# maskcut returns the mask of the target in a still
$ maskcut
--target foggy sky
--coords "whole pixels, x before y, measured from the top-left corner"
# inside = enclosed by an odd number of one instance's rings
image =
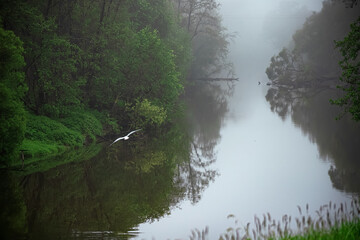
[[[240,38],[244,41],[251,42],[254,37],[262,37],[266,41],[273,41],[269,35],[275,36],[277,35],[285,39],[276,45],[279,45],[291,39],[292,34],[300,27],[305,20],[307,15],[306,12],[309,14],[314,11],[320,11],[322,6],[322,0],[259,0],[255,1],[251,0],[220,0],[221,8],[221,14],[223,18],[223,25],[227,28],[229,32],[236,32]]]

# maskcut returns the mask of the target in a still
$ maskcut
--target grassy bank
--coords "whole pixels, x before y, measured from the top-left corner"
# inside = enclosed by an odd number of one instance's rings
[[[219,240],[267,239],[274,240],[331,240],[356,240],[360,239],[360,203],[358,198],[354,198],[349,205],[345,203],[337,204],[330,202],[322,206],[316,211],[310,214],[309,205],[302,209],[298,206],[300,216],[292,217],[288,215],[284,215],[281,220],[272,218],[270,213],[263,214],[262,218],[254,216],[254,223],[247,223],[246,226],[241,225],[233,214],[229,215],[227,219],[233,219],[235,224],[227,229],[225,233],[220,236]],[[191,240],[199,239],[206,239],[209,232],[208,228],[202,231],[196,230],[192,231]]]
[[[61,153],[56,154],[52,155],[47,155],[29,158],[25,158],[25,166],[23,170],[18,172],[19,175],[24,176],[32,174],[36,172],[44,172],[61,165],[82,161],[86,161],[92,158],[98,154],[102,148],[101,144],[90,144],[92,145],[82,147],[78,149],[74,150],[65,150]],[[21,166],[19,165],[14,168],[20,168]]]
[[[303,235],[297,235],[297,236],[281,238],[283,240],[287,239],[292,240],[320,240],[318,239],[325,240],[356,240],[360,239],[360,221],[358,220],[357,220],[353,222],[348,222],[344,223],[338,227],[333,227],[328,231],[311,231]]]
[[[26,114],[27,122],[25,137],[20,149],[24,152],[24,157],[38,157],[48,155],[58,154],[68,149],[80,147],[95,141],[97,135],[102,135],[103,126],[94,113],[81,110],[83,111],[77,111],[69,112],[65,117],[54,119],[44,116],[38,116],[30,113]]]

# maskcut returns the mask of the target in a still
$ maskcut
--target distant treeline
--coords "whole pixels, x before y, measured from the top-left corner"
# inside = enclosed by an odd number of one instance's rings
[[[219,72],[226,59],[228,41],[218,14],[219,5],[213,0],[86,0],[65,1],[56,0],[2,0],[0,4],[0,44],[1,64],[0,69],[1,147],[1,163],[7,163],[18,150],[25,137],[27,141],[24,147],[31,151],[35,145],[47,147],[55,142],[59,145],[82,145],[90,140],[94,140],[96,135],[115,133],[133,127],[154,129],[166,126],[174,120],[182,105],[179,99],[186,86],[190,85],[187,79],[206,77]],[[31,120],[26,126],[26,118]]]
[[[267,99],[271,104],[273,110],[283,117],[288,113],[291,107],[303,100],[311,97],[321,92],[330,90],[338,92],[341,98],[331,102],[344,107],[345,110],[351,113],[354,120],[360,120],[360,100],[359,102],[360,91],[358,87],[360,66],[358,56],[360,43],[359,31],[360,27],[359,6],[356,1],[327,0],[323,2],[323,7],[321,11],[310,16],[305,22],[302,28],[296,31],[293,37],[293,48],[283,48],[278,55],[272,57],[270,66],[266,69],[266,73],[273,87],[268,92]],[[345,91],[345,95],[339,90],[336,88],[340,88]]]
[[[332,163],[328,173],[334,188],[349,193],[360,193],[360,187],[358,183],[360,179],[360,152],[359,148],[360,142],[360,87],[360,63],[359,59],[360,43],[360,24],[359,5],[356,5],[357,1],[346,1],[338,0],[328,1],[323,1],[323,7],[321,11],[310,16],[305,22],[302,28],[293,35],[293,49],[284,48],[275,56],[271,58],[271,62],[266,72],[271,82],[271,86],[267,92],[266,99],[270,103],[271,109],[284,119],[290,116],[292,120],[312,142],[316,143],[319,151],[319,156],[323,159]],[[337,105],[343,106],[340,109]]]

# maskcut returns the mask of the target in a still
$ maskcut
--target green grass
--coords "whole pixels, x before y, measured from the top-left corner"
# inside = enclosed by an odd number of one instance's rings
[[[24,157],[30,157],[41,156],[57,154],[57,153],[61,152],[66,149],[65,146],[54,143],[48,143],[40,141],[34,140],[25,139],[22,144],[21,147],[22,150],[26,150],[24,152]]]
[[[324,230],[318,231],[310,231],[310,232],[303,235],[301,235],[285,238],[281,238],[281,240],[335,240],[359,240],[360,238],[360,222],[358,219],[357,221],[351,222],[347,222],[338,227],[333,227],[328,231]]]
[[[84,143],[84,138],[80,133],[70,129],[61,123],[57,121],[44,116],[38,116],[30,114],[27,114],[27,124],[25,134],[25,138],[20,148],[23,151],[25,158],[34,157],[57,154],[63,151],[68,148],[76,146],[80,146]],[[13,163],[16,165],[22,160],[19,158],[17,162]]]
[[[232,213],[227,218],[235,220],[235,225],[227,229],[225,233],[220,236],[219,240],[267,239],[274,240],[355,240],[360,240],[360,203],[358,198],[354,198],[349,207],[345,202],[337,205],[330,202],[322,206],[312,215],[309,214],[309,205],[304,209],[298,206],[300,216],[294,218],[285,214],[280,221],[273,219],[269,213],[263,215],[261,219],[255,216],[253,224],[247,222],[246,226],[239,226],[239,222]],[[209,229],[207,228],[201,232],[197,229],[193,230],[189,240],[202,239],[207,239]]]
[[[55,167],[72,162],[84,161],[88,160],[97,155],[100,151],[102,147],[100,144],[93,144],[91,145],[82,147],[78,149],[74,150],[72,149],[61,152],[63,153],[52,155],[46,155],[38,157],[29,158],[25,158],[24,167],[20,174],[24,176],[37,172],[44,172]],[[21,168],[20,164],[19,166],[15,166],[15,168]]]
[[[84,141],[84,137],[81,133],[68,128],[63,124],[59,121],[49,118],[45,116],[39,116],[28,114],[27,119],[27,123],[25,135],[25,138],[29,140],[48,143],[53,143],[66,146],[81,146]]]
[[[92,140],[90,141],[95,141],[96,139],[96,135],[101,135],[102,133],[102,125],[98,119],[90,112],[84,111],[74,111],[69,113],[66,117],[59,120],[59,122],[60,122],[68,128],[75,131],[80,133],[86,138]]]
[[[52,119],[45,116],[40,116],[29,113],[27,115],[27,123],[26,127],[25,138],[20,147],[26,159],[31,158],[40,158],[38,157],[53,155],[61,153],[68,149],[80,147],[95,141],[96,139],[96,135],[102,135],[102,125],[98,119],[92,113],[82,110],[69,112],[65,117],[57,119]],[[12,164],[13,165],[17,165],[21,163],[21,157]]]

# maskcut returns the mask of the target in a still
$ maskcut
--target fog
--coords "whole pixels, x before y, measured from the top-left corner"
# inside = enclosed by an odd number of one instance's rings
[[[252,108],[253,99],[258,100],[265,100],[256,94],[264,94],[268,89],[263,87],[263,92],[259,92],[257,84],[259,81],[264,85],[268,80],[264,70],[269,66],[270,58],[278,53],[280,49],[290,44],[292,37],[296,30],[300,28],[310,14],[315,11],[320,11],[322,6],[322,0],[301,0],[293,1],[275,0],[271,1],[263,0],[259,1],[243,0],[220,0],[221,8],[221,14],[223,18],[223,25],[227,28],[228,32],[236,33],[236,37],[232,42],[230,46],[229,56],[230,60],[234,64],[235,74],[240,78],[240,82],[236,87],[235,95],[231,101],[235,105],[235,112],[237,112]],[[253,75],[254,71],[257,73],[256,80],[249,78],[249,74]]]
[[[322,4],[322,0],[300,0],[294,1],[274,0],[270,1],[264,0],[257,1],[245,0],[221,0],[221,13],[223,17],[223,24],[229,32],[238,34],[230,48],[230,57],[236,65],[239,60],[239,54],[242,54],[242,58],[248,58],[254,55],[255,51],[262,51],[261,47],[253,42],[261,38],[261,44],[273,44],[273,48],[269,54],[276,54],[276,51],[287,45],[292,38],[292,34],[303,24],[306,18],[314,11],[320,11]]]
[[[321,159],[317,145],[313,142],[289,119],[284,120],[271,111],[265,96],[269,88],[266,84],[268,80],[265,71],[269,64],[271,56],[277,55],[280,49],[291,41],[292,35],[312,12],[321,10],[322,0],[275,1],[231,0],[221,0],[221,13],[223,17],[223,24],[230,33],[236,33],[236,37],[232,40],[229,50],[229,57],[234,66],[235,75],[239,78],[233,96],[229,98],[229,109],[220,130],[220,138],[215,149],[217,159],[214,167],[220,174],[204,192],[200,201],[196,204],[185,202],[172,211],[170,215],[151,224],[144,224],[140,226],[145,238],[163,239],[168,238],[185,238],[190,235],[190,229],[203,229],[209,225],[211,239],[215,239],[229,227],[234,227],[234,222],[225,218],[229,214],[234,214],[239,223],[236,227],[242,227],[253,220],[254,215],[260,216],[267,212],[277,219],[286,214],[294,216],[298,213],[296,205],[305,206],[308,202],[313,212],[328,201],[339,202],[349,199],[346,194],[333,188],[328,172],[330,163]]]

